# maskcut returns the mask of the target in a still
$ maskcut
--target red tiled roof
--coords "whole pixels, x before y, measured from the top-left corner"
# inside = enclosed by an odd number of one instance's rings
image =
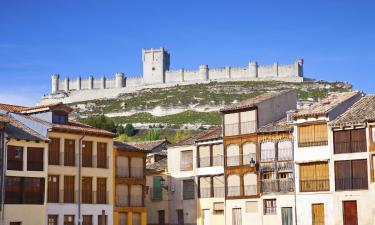
[[[0,104],[0,109],[5,111],[12,112],[16,112],[27,108],[28,107],[20,106],[5,104]]]

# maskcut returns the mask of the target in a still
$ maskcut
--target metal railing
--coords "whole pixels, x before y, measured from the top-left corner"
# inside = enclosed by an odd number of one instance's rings
[[[244,195],[247,196],[256,195],[257,193],[257,185],[245,185],[244,188]]]
[[[305,147],[320,146],[328,145],[328,140],[319,140],[315,141],[303,142],[298,142],[298,147]]]
[[[277,179],[265,180],[261,180],[261,192],[265,193],[282,192],[293,192],[294,190],[294,181],[292,178],[288,178],[286,179]]]
[[[242,156],[243,161],[243,165],[247,165],[250,164],[251,159],[254,159],[252,160],[256,161],[256,153],[252,153],[248,154]]]
[[[227,189],[227,196],[233,197],[234,196],[239,196],[241,195],[240,186],[228,186]]]
[[[257,125],[256,120],[251,121],[238,123],[226,124],[224,125],[225,129],[225,136],[232,136],[242,134],[246,134],[253,133],[256,131]]]
[[[325,191],[329,191],[330,187],[329,186],[329,179],[321,179],[317,180],[300,180],[300,191],[303,192],[310,192]]]
[[[129,167],[127,167],[117,166],[116,169],[116,177],[121,178],[125,178],[129,177]]]
[[[334,152],[335,154],[346,153],[367,152],[367,146],[366,141],[350,141],[346,142],[334,143]]]
[[[211,187],[206,187],[204,188],[200,187],[200,198],[210,198],[211,196]]]
[[[368,187],[368,182],[367,177],[355,178],[338,178],[336,177],[335,181],[335,185],[336,191],[347,190],[356,190],[367,189]]]
[[[239,166],[240,164],[241,156],[239,155],[235,155],[237,156],[227,156],[226,159],[226,165],[229,166]]]
[[[260,163],[260,172],[272,172],[276,171],[276,163],[274,162],[268,162],[266,163]]]
[[[123,193],[127,195],[116,195],[115,201],[115,205],[118,207],[128,207],[129,205],[129,199],[127,193]]]
[[[277,170],[280,171],[293,171],[293,162],[291,161],[287,162],[277,162]]]
[[[290,160],[294,159],[293,158],[293,153],[292,148],[278,148],[278,155],[277,157],[279,161]]]
[[[213,188],[214,192],[214,197],[224,197],[225,195],[225,187],[215,187]]]

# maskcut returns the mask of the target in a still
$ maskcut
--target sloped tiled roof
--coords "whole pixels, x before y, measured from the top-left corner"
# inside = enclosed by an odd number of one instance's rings
[[[354,125],[369,122],[375,122],[375,95],[366,95],[361,99],[354,104],[343,113],[334,120],[329,123],[332,126],[343,126]]]
[[[216,132],[217,132],[217,127],[206,130],[199,133],[193,135],[171,146],[179,146],[190,145],[194,145],[197,140],[200,139],[207,137]]]
[[[282,91],[275,91],[267,92],[258,96],[252,98],[246,99],[241,101],[227,106],[221,109],[220,108],[220,112],[224,112],[229,111],[242,109],[247,108],[254,107],[263,102],[264,101],[268,100],[280,95],[290,92],[295,91],[293,90],[284,90]]]
[[[11,138],[22,140],[33,141],[49,141],[49,139],[35,131],[19,121],[11,117],[8,118],[10,118],[10,122],[6,124],[5,129],[5,131],[8,137]]]
[[[272,122],[263,126],[259,128],[258,128],[257,132],[260,133],[264,133],[281,132],[286,132],[291,131],[293,127],[291,123],[289,122],[287,122],[287,118],[286,117],[282,119],[274,122]]]
[[[30,107],[28,107],[18,110],[17,112],[22,113],[26,113],[28,114],[43,111],[47,111],[56,109],[60,109],[69,112],[73,111],[73,109],[65,104],[61,103],[55,103],[46,105],[42,105]]]
[[[360,94],[360,93],[356,91],[352,91],[350,92],[334,93],[329,95],[329,96],[318,102],[313,104],[308,108],[307,109],[303,109],[293,114],[293,118],[298,118],[312,116],[317,116],[326,115],[332,110],[336,108],[337,106],[353,97]]]
[[[151,151],[160,146],[161,145],[165,144],[165,145],[169,143],[168,140],[164,139],[160,140],[149,141],[139,142],[131,142],[127,143],[129,144],[143,150],[147,150]]]
[[[20,106],[5,104],[0,104],[0,109],[5,111],[12,112],[16,112],[27,108],[28,107]]]
[[[80,123],[76,121],[69,121],[65,124],[52,124],[52,131],[72,132],[73,133],[87,134],[103,136],[108,137],[114,137],[117,135],[113,133],[105,130],[96,128],[85,124]]]
[[[222,137],[222,128],[223,127],[220,126],[210,129],[211,132],[209,132],[206,134],[200,137],[196,140],[196,142],[200,142],[205,141],[216,139],[221,139]]]
[[[142,151],[142,150],[125,142],[118,141],[114,141],[113,145],[114,147],[115,148],[119,150],[128,151]]]
[[[146,167],[147,170],[162,172],[160,171],[166,171],[168,166],[168,159],[166,158],[164,158],[160,160],[153,163],[147,164]]]
[[[8,123],[10,119],[9,118],[7,115],[1,114],[0,115],[0,123]]]

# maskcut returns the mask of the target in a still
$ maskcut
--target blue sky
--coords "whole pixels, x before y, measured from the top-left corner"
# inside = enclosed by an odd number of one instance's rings
[[[182,1],[170,0],[106,1],[76,1],[0,0],[0,102],[28,105],[36,104],[39,98],[45,93],[49,93],[51,86],[50,76],[54,73],[72,77],[93,75],[98,76],[113,76],[117,72],[123,72],[129,76],[142,74],[141,49],[164,46],[171,52],[171,69],[185,68],[190,69],[197,68],[199,64],[207,64],[211,67],[224,66],[244,66],[251,60],[256,60],[260,64],[267,64],[277,61],[281,63],[292,63],[298,57],[302,57],[305,61],[304,67],[306,76],[318,79],[332,81],[346,81],[352,83],[356,89],[363,90],[368,93],[374,93],[375,39],[375,1],[289,1],[189,0]]]

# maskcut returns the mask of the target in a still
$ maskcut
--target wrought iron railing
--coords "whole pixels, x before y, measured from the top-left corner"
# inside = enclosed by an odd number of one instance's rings
[[[335,185],[336,191],[347,190],[356,190],[367,189],[368,187],[368,182],[367,177],[353,178],[338,178],[336,177],[335,181]]]
[[[231,197],[235,196],[239,196],[241,195],[240,186],[228,186],[227,189],[227,196]]]
[[[225,124],[224,129],[225,127],[225,136],[232,136],[242,134],[246,134],[253,133],[256,131],[257,125],[256,120],[252,120],[254,121],[243,122],[239,123]]]
[[[300,180],[300,191],[303,192],[311,192],[324,191],[328,191],[330,190],[329,185],[329,179],[320,179],[316,180]]]
[[[292,178],[288,178],[286,179],[275,179],[265,180],[261,180],[261,192],[264,193],[284,192],[293,192],[294,190],[294,181]]]
[[[257,193],[257,185],[245,185],[244,188],[244,195],[247,196],[256,195]]]

